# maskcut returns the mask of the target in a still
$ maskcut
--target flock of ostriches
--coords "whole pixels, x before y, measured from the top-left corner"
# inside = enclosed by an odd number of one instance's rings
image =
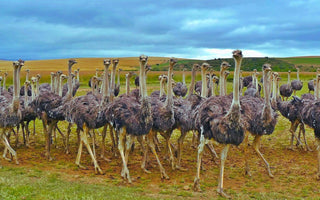
[[[250,171],[248,151],[248,137],[250,133],[254,138],[252,147],[265,164],[269,176],[273,177],[269,164],[259,149],[262,136],[272,134],[277,123],[278,111],[291,122],[290,131],[292,135],[291,144],[292,149],[294,138],[301,145],[300,135],[295,134],[298,127],[303,134],[306,148],[310,151],[305,138],[305,124],[313,129],[317,143],[318,177],[320,179],[320,102],[319,98],[320,74],[308,84],[309,88],[309,93],[288,100],[292,93],[302,88],[302,83],[299,79],[299,68],[297,74],[297,80],[290,82],[290,71],[288,77],[288,83],[279,87],[280,78],[277,72],[272,72],[270,64],[263,64],[262,69],[262,75],[263,95],[259,96],[261,88],[257,77],[258,71],[254,71],[251,76],[243,77],[240,69],[243,56],[241,50],[236,50],[232,53],[235,63],[233,85],[233,90],[232,94],[227,94],[226,85],[230,64],[226,62],[221,62],[220,78],[213,74],[207,63],[193,65],[190,88],[186,88],[184,73],[182,82],[176,83],[172,80],[173,68],[178,60],[170,59],[168,74],[159,76],[160,86],[160,91],[154,91],[148,97],[146,76],[151,67],[147,63],[148,57],[143,55],[139,58],[140,70],[135,82],[138,89],[130,90],[130,80],[135,74],[131,72],[126,75],[126,92],[118,97],[120,82],[118,73],[118,84],[115,83],[116,69],[120,61],[107,59],[103,61],[104,73],[101,77],[93,76],[90,80],[91,91],[82,96],[74,97],[79,86],[79,69],[72,73],[72,66],[76,64],[76,60],[69,60],[67,76],[60,71],[51,74],[51,83],[39,84],[40,75],[33,77],[29,80],[29,70],[23,86],[20,89],[20,72],[25,62],[21,60],[13,62],[13,85],[6,89],[6,72],[0,79],[3,83],[0,96],[0,117],[1,139],[5,147],[3,157],[9,160],[14,158],[18,165],[17,154],[10,145],[9,139],[11,133],[16,134],[16,143],[21,125],[25,145],[29,145],[29,123],[37,118],[42,120],[46,144],[46,157],[51,160],[50,151],[53,135],[56,131],[60,132],[64,142],[66,152],[69,152],[69,137],[72,125],[77,125],[78,143],[78,151],[75,163],[82,168],[80,161],[83,145],[86,147],[92,159],[96,173],[102,173],[96,158],[95,140],[94,130],[103,127],[100,157],[108,160],[105,156],[105,139],[108,128],[113,152],[119,152],[123,163],[121,175],[124,179],[131,183],[131,179],[127,165],[130,153],[133,149],[135,138],[139,142],[143,155],[141,167],[146,173],[151,173],[148,169],[148,151],[152,151],[159,165],[161,178],[169,179],[158,155],[160,149],[157,134],[160,133],[165,139],[165,154],[173,169],[183,170],[181,163],[183,142],[188,132],[193,132],[193,139],[192,143],[198,145],[196,177],[194,181],[194,190],[200,190],[200,179],[201,161],[204,149],[207,148],[214,157],[218,157],[215,151],[211,139],[223,146],[220,157],[220,174],[218,180],[218,193],[225,197],[229,197],[223,190],[224,165],[230,145],[239,145],[244,142],[242,150],[245,155],[245,171],[250,177]],[[177,148],[171,144],[170,137],[175,129],[181,130]],[[58,121],[65,121],[69,123],[67,133],[62,133],[58,126]],[[195,82],[196,72],[201,69],[201,81]],[[109,66],[113,66],[109,77]],[[243,87],[248,87],[243,95]],[[314,95],[310,95],[310,90],[314,90]],[[67,83],[63,84],[63,79],[67,79]],[[93,142],[88,142],[91,137]]]

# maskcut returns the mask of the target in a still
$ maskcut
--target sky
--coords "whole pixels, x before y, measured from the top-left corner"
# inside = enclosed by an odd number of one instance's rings
[[[142,55],[202,59],[226,58],[230,57],[233,49],[242,49],[244,57],[283,57],[320,55],[320,3],[316,0],[282,0],[278,1],[240,0],[199,0],[195,1],[167,0],[156,1],[148,0],[86,0],[49,0],[0,0],[0,59],[14,60],[20,58],[27,60],[92,57],[129,57]]]

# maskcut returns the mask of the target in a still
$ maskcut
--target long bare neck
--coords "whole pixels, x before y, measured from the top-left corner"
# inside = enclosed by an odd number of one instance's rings
[[[109,65],[105,64],[104,74],[103,79],[103,98],[104,100],[107,96],[109,99],[109,82],[108,75]]]
[[[164,78],[161,78],[160,83],[160,97],[162,97],[163,96],[165,92],[164,91]]]
[[[185,69],[183,69],[182,74],[182,83],[185,84],[186,84],[185,79]]]
[[[265,72],[263,69],[263,81],[264,97],[265,109],[270,109],[271,111],[270,96],[270,72]]]
[[[315,99],[318,100],[319,98],[319,92],[320,82],[320,78],[318,77],[317,76],[315,88],[315,94],[314,92],[315,96]]]
[[[58,85],[59,87],[58,83],[59,77],[56,75],[54,78],[54,93],[57,94],[58,94]]]
[[[120,70],[118,70],[117,83],[117,85],[120,85]]]
[[[225,70],[223,69],[221,69],[220,72],[220,81],[221,79],[220,84],[220,91],[219,89],[220,96],[224,96],[225,95],[224,91],[225,92],[224,86],[225,80],[225,73],[224,75]]]
[[[77,79],[80,83],[79,72],[80,70],[78,68],[77,73]]]
[[[173,94],[172,83],[173,85],[172,81],[172,77],[171,79],[173,72],[173,66],[174,65],[170,64],[168,72],[168,76],[167,89],[166,104],[167,108],[172,109],[173,103]]]
[[[130,77],[128,74],[126,77],[126,95],[129,95],[130,91]]]
[[[39,79],[37,79],[36,84],[36,90],[37,96],[38,96],[40,92],[39,83]]]
[[[19,109],[19,97],[18,91],[19,87],[18,89],[19,80],[18,82],[19,76],[19,68],[15,66],[14,65],[13,80],[13,90],[14,90],[13,94],[13,98],[12,102],[13,110],[16,111]]]
[[[240,107],[239,92],[239,78],[241,63],[242,59],[238,60],[240,61],[236,60],[235,59],[236,63],[235,61],[236,64],[234,72],[233,87],[233,98],[232,102],[231,107],[236,107],[234,106]]]
[[[27,108],[28,104],[28,89],[29,85],[27,84],[25,84],[24,87],[24,107]]]
[[[211,95],[212,95],[213,81],[212,77],[212,73],[210,71],[209,77],[209,89],[208,88],[207,91],[207,95],[209,98],[209,90],[210,88]]]
[[[3,90],[6,90],[6,76],[4,76],[3,79]],[[1,87],[1,83],[0,85]]]
[[[4,88],[1,89],[1,87],[0,88],[0,94],[1,96],[2,89],[4,90]],[[0,78],[0,87],[1,85],[1,82],[2,80]]]
[[[36,88],[35,85],[33,82],[31,85],[32,95],[32,99],[31,97],[32,101],[35,100],[36,94],[35,95],[36,91],[35,92]]]
[[[146,77],[144,76],[146,76],[145,69],[146,64],[143,64],[141,61],[140,66],[140,77],[139,81],[140,83],[140,87],[141,99],[143,100],[147,98],[147,94],[146,81],[145,82]]]
[[[256,73],[254,76],[255,82],[254,81],[255,85],[255,89],[258,90],[258,81]]]
[[[217,96],[215,94],[215,90],[216,84],[214,83],[217,83],[212,81],[211,90],[211,96]]]
[[[73,91],[72,84],[72,74],[71,76],[72,70],[72,64],[69,64],[68,67],[68,83],[67,81],[68,87],[68,91],[67,96],[68,98],[72,98],[72,89]],[[60,79],[59,83],[61,81]],[[63,89],[61,88],[60,88],[61,90]]]
[[[110,88],[111,86],[111,92],[110,90],[111,93],[112,98],[114,96],[115,82],[116,68],[118,64],[116,63],[114,63],[113,66],[111,74],[111,83]]]
[[[26,81],[30,80],[29,79],[29,71],[27,71],[26,74]]]
[[[273,81],[272,88],[272,96],[271,101],[274,103],[276,103],[277,95],[277,90],[276,81],[277,77],[275,76],[273,76],[273,78],[272,83]]]
[[[290,73],[288,73],[288,84],[290,84]]]
[[[224,76],[223,82],[225,83],[223,83],[224,95],[227,95],[227,77],[228,77],[226,73]]]
[[[54,78],[52,74],[51,76],[51,84],[50,82],[51,87],[51,91],[54,92]]]
[[[299,71],[300,71],[298,67],[297,70],[297,80],[300,81],[299,76]]]
[[[201,70],[202,85],[201,96],[202,97],[206,98],[207,96],[207,85],[206,74],[206,70],[202,69]]]
[[[63,80],[62,76],[60,76],[59,87],[59,96],[63,97],[62,96],[63,88]]]
[[[193,94],[194,90],[195,82],[196,73],[196,69],[194,67],[192,70],[191,81],[189,89],[188,97],[189,97]]]

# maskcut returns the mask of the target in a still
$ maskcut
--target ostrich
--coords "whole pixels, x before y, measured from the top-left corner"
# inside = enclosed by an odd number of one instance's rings
[[[42,90],[36,98],[31,104],[36,109],[42,120],[45,134],[46,138],[46,157],[50,160],[52,160],[50,153],[50,148],[52,131],[60,120],[64,120],[64,115],[65,107],[72,98],[72,78],[71,74],[72,66],[77,63],[75,60],[71,59],[68,62],[68,92],[66,96],[62,97],[56,94],[51,92],[51,90]]]
[[[173,91],[176,96],[185,97],[187,93],[188,89],[185,82],[185,70],[183,67],[182,76],[182,82],[180,82],[176,83],[176,85],[173,89]]]
[[[291,85],[293,92],[294,96],[296,96],[296,92],[297,90],[300,91],[302,89],[303,85],[304,84],[300,81],[299,77],[299,73],[300,69],[298,67],[294,67],[297,69],[297,80],[293,80],[291,83]]]
[[[133,72],[130,72],[125,75],[126,81],[126,95],[129,95],[130,93],[130,80],[132,76],[137,75]]]
[[[220,143],[224,146],[221,155],[220,173],[217,190],[219,194],[225,197],[229,197],[223,190],[223,183],[224,165],[230,145],[232,144],[237,146],[243,141],[245,129],[244,128],[243,121],[240,110],[241,108],[240,104],[239,91],[239,75],[242,58],[242,52],[239,50],[235,50],[233,53],[233,57],[235,61],[236,66],[235,67],[233,85],[233,95],[232,104],[230,99],[226,96],[213,97],[209,98],[202,103],[199,108],[199,114],[197,119],[197,123],[199,124],[200,139],[200,143],[198,147],[197,166],[197,173],[196,177],[194,181],[194,190],[200,190],[200,170],[202,154],[205,144],[212,138],[216,141]],[[229,109],[227,113],[224,112]]]
[[[277,119],[278,115],[271,107],[270,94],[270,90],[271,82],[270,84],[271,68],[271,64],[265,64],[262,66],[263,76],[264,100],[260,98],[245,97],[241,100],[241,104],[244,105],[244,109],[246,109],[246,115],[244,115],[245,120],[248,124],[246,130],[251,133],[254,137],[253,147],[259,156],[264,162],[266,166],[269,176],[273,178],[270,168],[269,164],[263,156],[259,149],[261,137],[264,135],[268,135],[272,134],[274,130],[277,123]],[[245,156],[246,164],[246,173],[251,176],[249,165],[247,160],[248,156]],[[245,148],[244,152],[246,153],[247,144],[248,140],[248,135],[246,135],[244,148]]]
[[[288,79],[287,84],[284,84],[280,86],[280,94],[282,97],[282,99],[283,101],[285,96],[286,98],[286,100],[292,95],[293,91],[291,85],[290,79],[290,75],[291,71],[288,71]]]
[[[224,74],[224,78],[223,76],[224,80],[223,78],[224,85],[224,89],[223,87],[224,91],[224,95],[227,95],[227,79],[230,73],[229,71],[225,71]]]
[[[135,81],[136,90],[139,86],[139,81],[140,83],[139,78],[139,76],[136,76]]]
[[[1,130],[0,137],[3,142],[5,146],[5,149],[8,149],[11,154],[15,159],[16,164],[19,164],[16,153],[12,148],[9,143],[6,136],[6,132],[14,127],[19,125],[21,118],[20,104],[19,95],[18,91],[19,89],[20,69],[24,66],[24,60],[21,60],[13,62],[13,91],[14,89],[13,96],[11,104],[8,98],[7,100],[4,96],[0,96],[0,118],[3,120],[0,120],[0,126]]]
[[[165,138],[166,142],[166,156],[169,152],[169,158],[173,169],[175,168],[173,154],[170,145],[170,138],[174,128],[175,122],[174,112],[173,103],[174,105],[173,94],[172,82],[173,66],[177,63],[177,59],[171,58],[169,62],[168,76],[167,89],[167,93],[166,98],[164,102],[157,98],[152,98],[151,106],[153,119],[153,124],[151,132],[149,135],[153,135],[154,136],[159,132]],[[142,164],[144,169],[145,168],[146,160],[146,155],[145,153],[144,163]],[[147,150],[148,152],[148,147]]]
[[[258,82],[257,74],[258,74],[256,69],[254,69],[254,71],[252,75],[252,82],[247,86],[247,90],[245,91],[244,96],[246,96],[259,97],[260,95],[259,87]]]
[[[148,143],[149,146],[156,157],[160,168],[161,177],[168,178],[155,150],[155,146],[153,142],[153,134],[148,134],[151,130],[153,125],[153,120],[151,110],[151,104],[149,98],[147,97],[146,78],[146,66],[148,57],[143,55],[139,57],[140,61],[140,75],[139,84],[141,96],[141,101],[136,101],[131,98],[119,98],[112,102],[108,108],[105,113],[107,120],[113,127],[116,131],[119,136],[118,149],[119,149],[123,164],[123,168],[121,174],[123,178],[128,180],[129,183],[132,183],[127,165],[128,159],[133,140],[137,137],[140,137],[147,134]],[[147,170],[144,171],[148,172]]]
[[[224,96],[226,95],[225,90],[226,90],[225,87],[226,87],[225,84],[227,82],[223,81],[225,80],[225,75],[226,75],[225,73],[227,69],[231,66],[230,64],[224,61],[224,62],[221,63],[220,70],[220,80],[221,78],[220,88],[219,92],[220,96]]]
[[[309,100],[303,101],[303,104],[301,112],[303,123],[307,124],[308,126],[314,130],[317,148],[316,147],[317,153],[318,169],[317,176],[316,174],[317,179],[320,179],[320,117],[319,119],[320,113],[320,102],[318,97],[316,100]],[[319,88],[320,80],[320,76],[319,74],[317,75],[316,86],[315,91],[320,89]]]
[[[26,86],[22,86],[20,89],[20,95],[23,96],[25,95],[25,91],[26,91],[24,88]],[[26,71],[26,81],[29,81],[29,75],[30,71],[28,68]],[[27,88],[27,95],[29,96],[33,95],[31,94],[32,90],[31,92],[31,87],[29,84],[29,88]]]
[[[114,92],[114,96],[117,97],[119,95],[120,91],[120,73],[122,70],[123,69],[118,69],[118,71],[117,75],[118,73],[117,78],[117,84],[115,85]]]
[[[119,63],[119,59],[113,59],[112,62],[113,66],[112,67],[110,81],[110,99],[112,102],[115,96],[115,86],[116,88],[115,81],[116,73],[116,69]]]
[[[314,84],[315,80],[310,80],[308,83],[309,94],[311,91],[314,91]]]

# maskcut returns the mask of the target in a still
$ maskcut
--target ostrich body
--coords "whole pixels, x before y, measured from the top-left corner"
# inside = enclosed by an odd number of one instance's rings
[[[234,73],[233,90],[233,96],[232,103],[229,97],[225,96],[213,97],[209,98],[202,103],[199,109],[199,114],[196,122],[200,125],[199,132],[200,130],[200,143],[198,148],[197,167],[197,175],[194,181],[194,190],[200,190],[200,169],[202,154],[205,143],[207,143],[209,139],[213,139],[218,142],[222,144],[224,147],[221,153],[220,173],[218,187],[218,193],[223,196],[228,197],[228,195],[224,193],[223,188],[223,183],[224,165],[230,145],[239,145],[243,141],[245,132],[240,110],[239,85],[239,75],[242,58],[242,53],[239,49],[233,52],[233,55],[236,65]],[[229,110],[227,113],[224,111]]]
[[[148,143],[152,151],[155,155],[160,166],[161,176],[167,178],[164,170],[157,155],[153,141],[153,134],[148,134],[151,130],[153,125],[153,120],[151,110],[151,105],[150,100],[147,95],[146,78],[146,74],[147,56],[142,55],[139,59],[140,59],[140,73],[139,84],[141,96],[141,100],[137,101],[132,98],[119,98],[114,101],[110,103],[105,113],[108,122],[112,125],[119,137],[118,148],[119,149],[123,164],[123,168],[121,174],[124,179],[127,179],[130,184],[132,182],[130,176],[129,171],[127,165],[129,154],[133,141],[137,137],[142,137],[143,135],[147,135]],[[146,156],[146,151],[144,153]]]
[[[19,97],[19,92],[18,94],[19,87],[20,71],[22,66],[24,66],[24,61],[21,60],[13,62],[13,96],[11,104],[10,101],[3,96],[0,96],[0,128],[1,128],[0,137],[4,144],[6,149],[8,149],[10,153],[14,156],[16,164],[19,164],[16,153],[11,147],[8,141],[6,136],[6,132],[14,127],[18,126],[21,120],[20,102]]]
[[[166,142],[166,154],[169,153],[169,156],[171,164],[173,169],[175,168],[173,154],[170,145],[170,139],[173,129],[174,129],[175,121],[173,105],[174,104],[173,95],[172,81],[173,67],[176,64],[177,60],[172,58],[171,58],[169,62],[167,89],[167,94],[164,102],[162,101],[158,98],[152,98],[151,105],[153,120],[153,124],[152,129],[149,135],[154,135],[154,136],[159,132],[165,138]],[[146,162],[146,158],[144,158],[143,168],[144,167],[145,167]],[[163,169],[163,173],[166,178],[168,177],[166,175]]]
[[[258,84],[258,80],[257,75],[258,74],[256,69],[255,68],[252,76],[252,82],[247,86],[247,90],[245,91],[244,96],[246,96],[259,97],[260,95],[261,86]]]
[[[269,176],[273,178],[270,168],[269,163],[265,159],[259,150],[261,137],[264,135],[268,135],[272,134],[274,130],[277,123],[277,119],[278,115],[271,107],[270,94],[270,87],[271,85],[270,80],[271,72],[271,68],[270,64],[264,64],[262,67],[263,75],[264,99],[261,98],[245,97],[241,100],[241,104],[245,107],[242,109],[246,109],[244,118],[247,124],[246,130],[252,134],[255,138],[254,139],[253,147],[259,156],[264,162],[266,166]],[[247,158],[249,157],[246,155],[246,173],[251,175]],[[247,145],[248,139],[248,135],[246,135],[244,151],[247,152],[246,149],[249,146]]]
[[[310,80],[308,83],[309,94],[311,91],[314,91],[314,83],[315,81],[314,80]]]
[[[185,97],[187,93],[188,89],[185,82],[185,69],[183,69],[182,74],[182,82],[180,82],[176,83],[175,88],[174,86],[173,91],[175,95],[181,97]]]
[[[299,73],[300,69],[297,67],[296,66],[297,72],[297,80],[293,80],[291,83],[291,85],[293,92],[294,96],[296,96],[296,92],[297,90],[300,91],[302,89],[303,85],[304,84],[300,81],[299,77]]]
[[[284,84],[280,86],[280,96],[281,94],[283,101],[284,99],[285,96],[287,100],[292,94],[293,92],[291,85],[290,78],[290,73],[292,72],[288,71],[288,80],[287,84]]]

